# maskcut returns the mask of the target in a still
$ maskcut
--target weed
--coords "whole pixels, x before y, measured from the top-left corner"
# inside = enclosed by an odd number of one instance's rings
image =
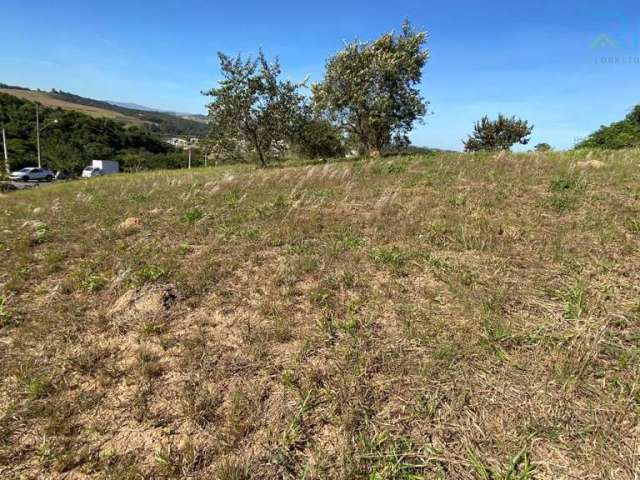
[[[50,249],[45,253],[45,261],[48,271],[50,274],[58,272],[63,269],[63,264],[67,257],[66,253],[62,250]]]
[[[640,234],[640,218],[634,218],[636,217],[632,218],[628,218],[625,222],[625,225],[628,231],[634,234]]]
[[[50,379],[47,375],[40,373],[34,373],[28,370],[21,373],[19,377],[20,382],[23,386],[25,392],[30,399],[34,400],[43,398],[49,394],[52,390],[52,383]]]
[[[402,438],[394,438],[383,432],[370,437],[361,436],[359,440],[362,446],[362,453],[359,457],[362,473],[366,473],[367,478],[379,480],[386,479],[411,480],[423,478],[428,465],[424,459],[428,456],[428,452],[422,452],[410,439]]]
[[[557,176],[550,182],[550,190],[553,194],[551,200],[551,204],[554,209],[562,213],[575,209],[586,187],[586,185],[583,177],[573,174],[569,174],[565,176]]]
[[[35,230],[31,235],[31,245],[40,245],[46,242],[48,238],[49,231],[47,225],[41,224],[43,225],[38,226]]]
[[[167,272],[159,266],[151,264],[147,264],[142,267],[136,274],[137,279],[141,284],[158,282],[157,281],[166,276]]]
[[[463,194],[456,194],[449,199],[449,204],[454,207],[462,207],[466,205],[467,203],[467,197]]]
[[[192,224],[202,219],[205,215],[204,211],[199,208],[193,208],[185,213],[181,218],[181,222]]]
[[[373,261],[378,264],[388,266],[398,273],[402,272],[408,263],[413,257],[413,253],[397,246],[390,247],[378,247],[371,249],[370,256]]]
[[[388,162],[375,162],[371,168],[371,172],[376,175],[380,175],[384,176],[391,175],[396,175],[405,172],[407,168],[406,165],[396,161],[392,161]]]
[[[187,441],[184,445],[178,447],[174,444],[170,443],[162,448],[156,455],[156,461],[160,469],[160,473],[166,478],[174,478],[179,479],[191,476],[200,469],[205,464],[207,459],[204,453],[197,448],[192,442]]]
[[[228,192],[224,196],[224,200],[226,204],[230,207],[236,207],[239,203],[242,197],[242,191],[238,188],[234,188]]]
[[[243,232],[243,236],[249,240],[252,241],[257,241],[260,237],[260,231],[256,229],[248,229]]]
[[[576,205],[576,198],[572,196],[564,194],[554,194],[551,200],[551,206],[559,212],[563,213],[574,209]]]
[[[468,459],[477,477],[482,480],[532,480],[535,470],[535,466],[531,463],[526,449],[523,449],[515,456],[511,460],[506,468],[499,470],[494,470],[486,465],[477,454],[469,450],[468,453]]]
[[[452,343],[441,343],[435,350],[432,355],[437,362],[441,362],[445,364],[451,364],[455,361],[459,354],[459,350],[458,346]]]
[[[141,378],[147,381],[160,377],[163,372],[159,356],[154,352],[146,348],[142,348],[137,351],[136,358],[137,361],[135,367]]]
[[[144,336],[147,337],[160,335],[166,331],[166,324],[160,321],[154,319],[143,322],[140,329],[140,333]]]
[[[560,294],[564,301],[564,316],[569,319],[575,319],[580,318],[588,311],[587,292],[587,288],[585,283],[579,280],[563,289]]]
[[[581,186],[580,179],[574,176],[570,177],[565,177],[557,176],[551,181],[550,185],[550,189],[552,192],[559,193],[569,191],[573,191],[578,190]]]
[[[507,359],[507,355],[505,351],[505,347],[511,340],[513,336],[510,326],[500,319],[496,318],[494,319],[486,320],[483,325],[484,329],[484,333],[483,342],[484,346],[498,357],[502,359]]]
[[[255,421],[259,412],[257,409],[257,399],[255,395],[258,392],[249,392],[245,389],[239,388],[231,392],[228,402],[228,407],[226,411],[224,432],[225,432],[227,441],[231,444],[235,444],[241,440],[257,427]]]
[[[358,248],[363,247],[366,243],[365,239],[355,234],[351,230],[347,230],[340,232],[336,235],[337,239],[337,244],[341,250],[354,250]]]
[[[215,471],[215,480],[250,480],[250,475],[249,468],[242,462],[236,459],[226,458],[217,467]]]
[[[107,283],[106,279],[102,276],[97,274],[90,274],[89,276],[82,280],[80,285],[82,289],[88,292],[96,292],[101,290],[105,287]]]
[[[7,303],[4,297],[0,296],[0,328],[7,326],[12,322],[12,316],[9,311],[7,307]]]

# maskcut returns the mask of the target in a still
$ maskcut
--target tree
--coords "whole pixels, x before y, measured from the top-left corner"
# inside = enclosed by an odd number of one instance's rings
[[[426,114],[427,106],[416,87],[421,81],[423,67],[429,57],[429,51],[424,48],[427,38],[427,32],[415,32],[406,20],[400,34],[388,33],[373,41],[367,42],[354,41],[327,61],[325,77],[322,82],[312,86],[313,98],[316,109],[334,122],[348,135],[356,138],[362,152],[374,157],[379,156],[383,149],[394,141],[399,144],[408,142],[407,134],[418,120]]]
[[[278,61],[269,64],[261,50],[256,60],[250,57],[244,62],[239,54],[234,60],[223,53],[218,53],[223,77],[218,86],[204,93],[214,99],[209,105],[210,134],[207,143],[217,155],[225,157],[240,156],[248,150],[257,156],[262,167],[266,166],[268,157],[276,154],[287,147],[287,141],[293,131],[302,100],[298,90],[302,85],[280,80],[281,69]]]
[[[553,150],[552,146],[550,144],[546,143],[542,142],[544,143],[540,143],[535,146],[535,151],[540,152],[547,152]]]
[[[633,123],[640,124],[640,105],[636,105],[628,115],[627,114],[626,120]]]
[[[525,145],[529,142],[529,138],[535,126],[529,125],[527,121],[521,120],[514,117],[509,118],[500,114],[497,120],[493,121],[486,116],[474,125],[474,129],[473,134],[464,142],[466,152],[482,151],[510,150],[513,145],[517,143]]]

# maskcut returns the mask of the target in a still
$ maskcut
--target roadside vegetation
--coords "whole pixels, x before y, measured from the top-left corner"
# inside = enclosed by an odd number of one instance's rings
[[[638,473],[640,277],[640,156],[637,151],[604,152],[437,154],[256,169],[247,165],[114,176],[21,192],[0,198],[0,476],[4,478],[209,478],[404,479],[431,478],[490,479],[633,479]]]
[[[78,174],[94,159],[106,159],[119,160],[125,171],[144,170],[154,168],[178,168],[186,165],[185,153],[176,150],[157,136],[136,126],[126,126],[114,120],[103,118],[96,118],[71,110],[46,108],[40,107],[42,163],[48,168],[68,174]],[[36,104],[7,94],[0,93],[0,126],[5,129],[7,141],[7,149],[11,170],[37,165],[37,144],[35,127],[36,111]]]

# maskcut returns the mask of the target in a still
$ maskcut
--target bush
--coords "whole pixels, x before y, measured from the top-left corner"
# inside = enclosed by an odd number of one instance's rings
[[[514,117],[509,118],[500,114],[497,120],[493,121],[486,116],[475,124],[473,133],[464,143],[466,151],[470,152],[483,151],[510,150],[513,145],[517,143],[525,145],[529,142],[529,137],[533,130],[533,125],[529,125],[528,122]]]
[[[535,151],[540,152],[547,152],[553,150],[552,146],[550,144],[546,143],[540,143],[535,146]]]
[[[329,122],[325,120],[305,116],[300,121],[293,137],[293,151],[302,156],[310,158],[329,157],[338,157],[345,155],[345,148],[341,136],[340,131]]]

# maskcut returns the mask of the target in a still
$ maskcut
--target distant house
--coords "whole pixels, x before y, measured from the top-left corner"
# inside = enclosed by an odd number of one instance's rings
[[[165,141],[168,143],[177,148],[187,149],[199,145],[199,138],[195,137],[192,137],[187,140],[182,138],[177,137],[173,137]]]

